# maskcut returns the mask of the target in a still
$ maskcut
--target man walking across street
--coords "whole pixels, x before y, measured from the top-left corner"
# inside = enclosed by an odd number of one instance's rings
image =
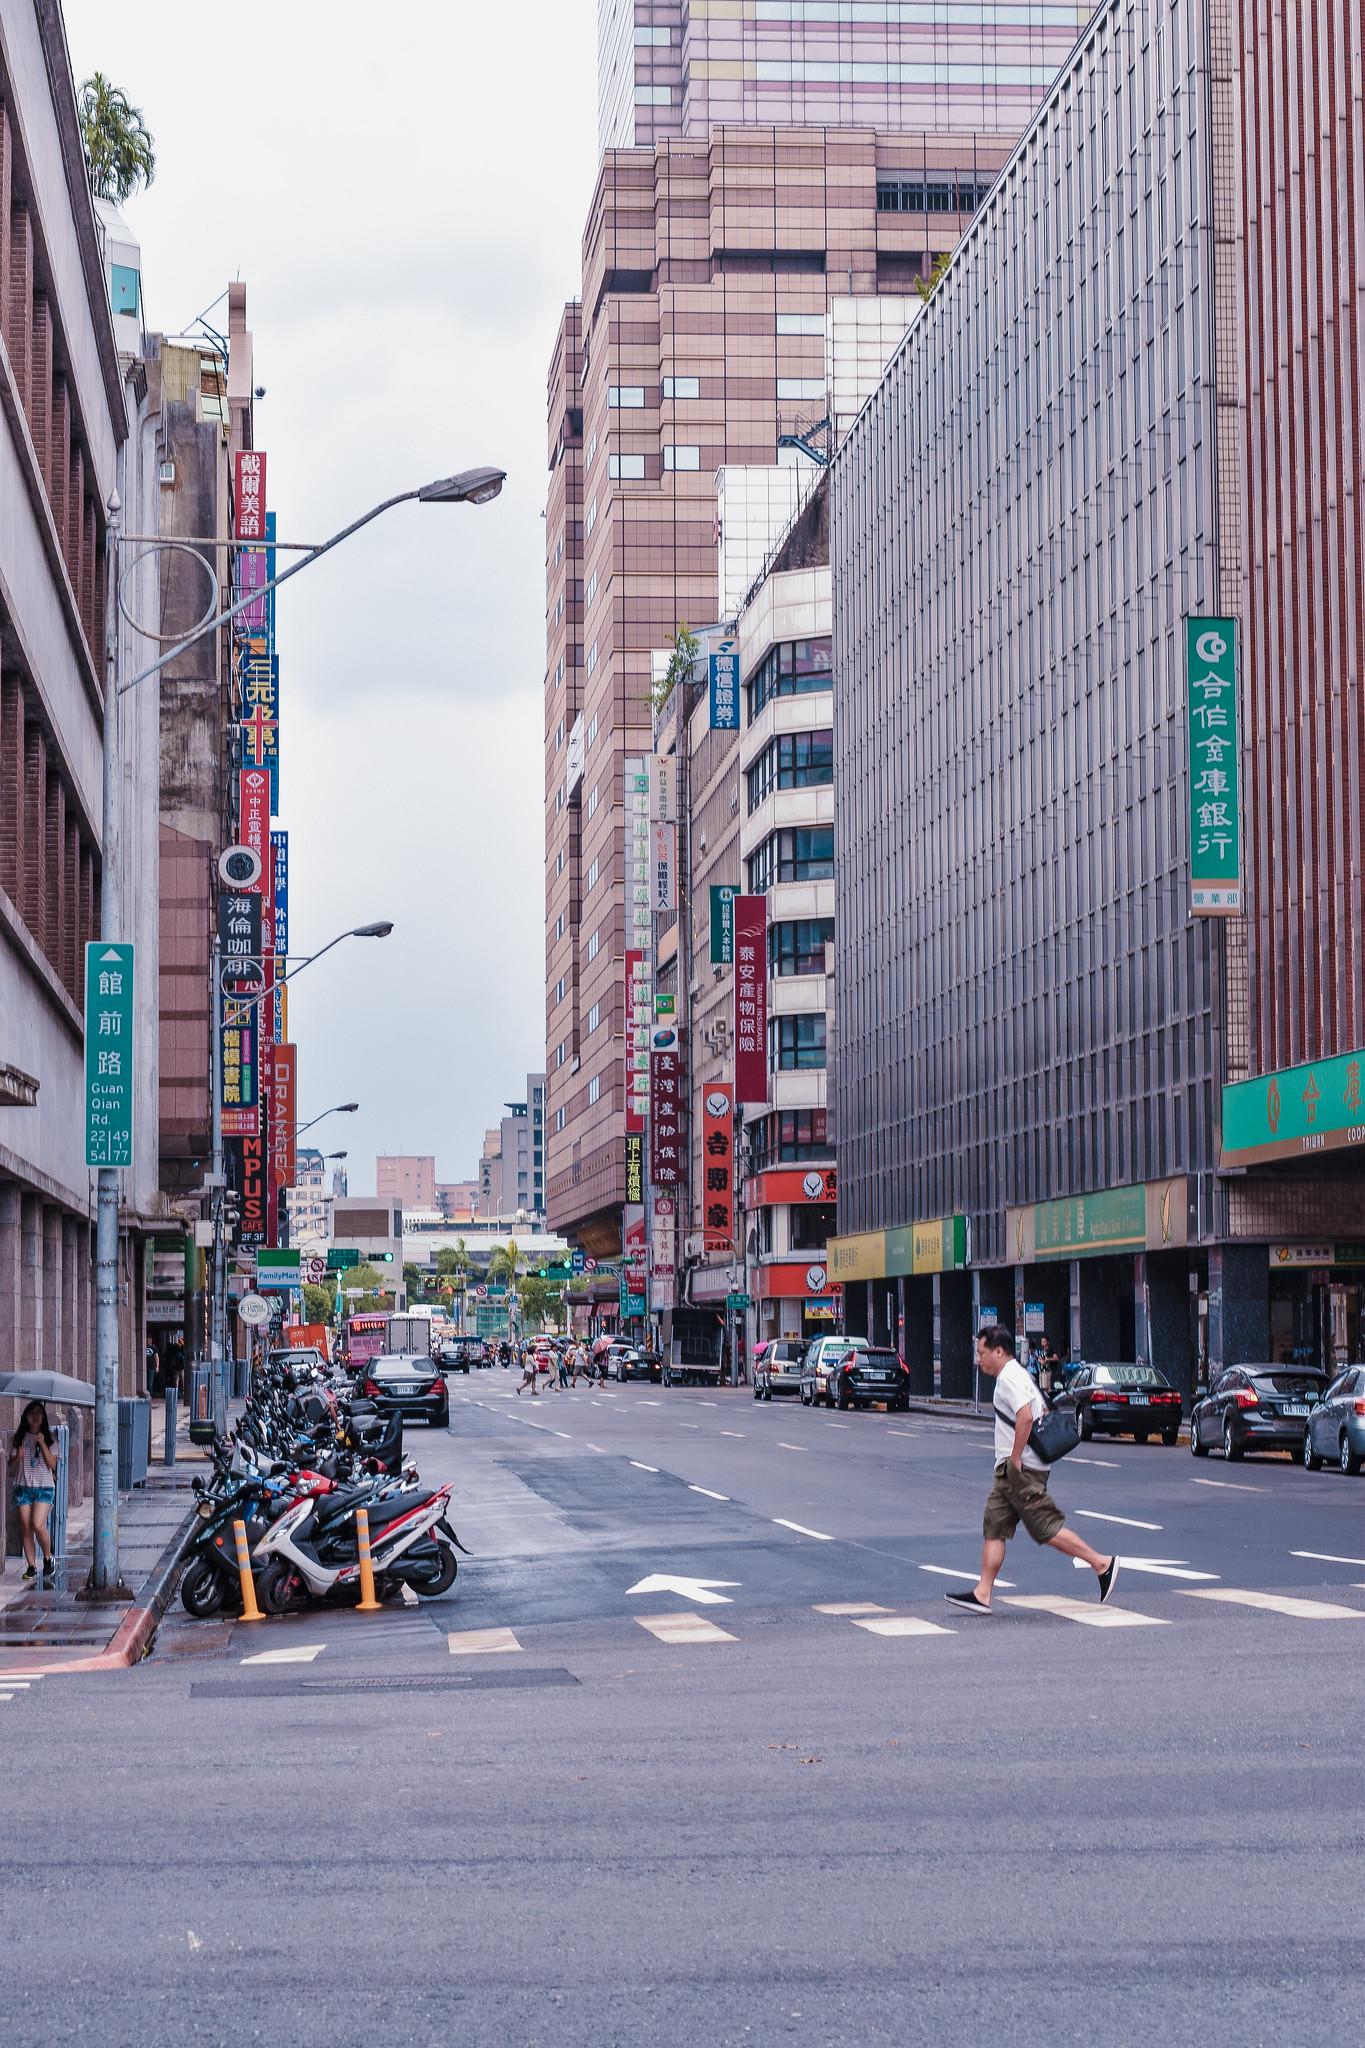
[[[1048,1411],[1038,1387],[1015,1356],[1013,1332],[998,1324],[983,1329],[978,1336],[978,1359],[982,1372],[993,1381],[995,1478],[983,1515],[983,1545],[980,1577],[972,1589],[946,1595],[951,1605],[967,1613],[990,1614],[993,1585],[1005,1560],[1006,1546],[1021,1522],[1035,1543],[1049,1546],[1088,1565],[1097,1574],[1101,1604],[1108,1601],[1118,1574],[1118,1557],[1103,1557],[1065,1526],[1063,1514],[1048,1492],[1048,1466],[1028,1445],[1032,1428]]]

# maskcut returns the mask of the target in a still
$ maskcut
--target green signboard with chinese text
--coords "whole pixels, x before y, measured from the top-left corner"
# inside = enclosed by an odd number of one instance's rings
[[[1336,1057],[1277,1071],[1223,1088],[1222,1166],[1226,1168],[1279,1159],[1310,1157],[1319,1153],[1365,1145],[1365,1048]]]
[[[1174,1176],[1165,1181],[1109,1189],[1006,1210],[1006,1255],[1017,1264],[1131,1251],[1178,1249],[1188,1244],[1188,1185],[1184,1176]]]
[[[710,901],[710,965],[732,965],[734,960],[734,900],[740,892],[736,885],[711,885],[709,893]]]
[[[1238,713],[1234,621],[1224,618],[1191,618],[1186,621],[1186,676],[1189,753],[1191,914],[1197,915],[1236,915],[1243,909],[1238,750]]]
[[[133,1164],[134,1029],[133,1024],[134,948],[131,943],[89,942],[85,950],[85,1056],[86,1164],[93,1167],[126,1168]]]

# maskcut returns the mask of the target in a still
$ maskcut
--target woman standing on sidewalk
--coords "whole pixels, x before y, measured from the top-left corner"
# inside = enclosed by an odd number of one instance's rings
[[[44,1404],[32,1400],[23,1411],[8,1456],[11,1467],[17,1466],[14,1497],[19,1516],[26,1566],[23,1578],[30,1581],[36,1577],[36,1547],[42,1551],[44,1578],[53,1578],[55,1570],[48,1525],[55,1494],[55,1478],[58,1460]]]

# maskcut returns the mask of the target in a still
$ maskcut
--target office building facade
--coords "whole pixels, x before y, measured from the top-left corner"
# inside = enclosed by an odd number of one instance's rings
[[[1293,65],[1286,27],[1214,0],[1207,9],[1125,0],[1098,13],[834,467],[835,704],[840,1234],[831,1259],[855,1325],[901,1340],[921,1386],[969,1391],[973,1323],[996,1314],[1087,1357],[1148,1358],[1185,1386],[1223,1361],[1296,1355],[1329,1365],[1360,1345],[1347,1265],[1361,1222],[1359,1153],[1350,1154],[1350,1070],[1359,969],[1342,920],[1360,922],[1359,835],[1334,830],[1333,781],[1289,745],[1296,718],[1339,722],[1339,800],[1360,777],[1359,532],[1348,498],[1321,491],[1308,448],[1296,465],[1283,452],[1321,416],[1349,443],[1352,391],[1339,338],[1359,328],[1360,291],[1323,208],[1294,257],[1340,325],[1285,311],[1273,287],[1303,222],[1286,211],[1285,166],[1297,150],[1339,212],[1348,195],[1342,123],[1361,124],[1342,71],[1314,119],[1337,143],[1321,157],[1282,113]],[[1191,765],[1202,656],[1232,638],[1241,716],[1243,893],[1204,915],[1191,873],[1211,816]],[[1326,1124],[1330,1058],[1341,1149],[1315,1158],[1265,1130],[1294,1086]],[[1325,545],[1290,549],[1293,520],[1271,511],[1288,488]],[[1235,1089],[1294,1057],[1309,1065],[1250,1104]],[[1275,1261],[1316,1269],[1316,1290],[1271,1282]],[[1315,620],[1332,655],[1332,682],[1306,656]]]

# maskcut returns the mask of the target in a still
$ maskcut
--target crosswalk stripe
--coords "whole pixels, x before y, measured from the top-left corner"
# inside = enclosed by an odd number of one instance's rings
[[[1193,1581],[1217,1582],[1219,1575],[1188,1568],[1175,1561],[1141,1558],[1125,1554],[1120,1557],[1120,1563],[1124,1571],[1130,1570],[1149,1574]],[[1075,1569],[1084,1570],[1092,1569],[1082,1559],[1073,1559]]]
[[[889,1611],[877,1603],[867,1602],[837,1602],[817,1605],[812,1611],[830,1616],[849,1617],[857,1615],[884,1614]]]
[[[1353,1619],[1365,1620],[1365,1610],[1317,1600],[1228,1588],[1184,1589],[1185,1596],[1245,1606],[1297,1618],[1320,1620]]]
[[[522,1647],[514,1632],[508,1628],[491,1628],[480,1630],[448,1633],[448,1647],[451,1655],[495,1654],[521,1651]]]
[[[4,1691],[0,1693],[0,1703],[7,1703],[12,1701],[14,1697],[13,1692],[8,1691]]]
[[[1365,1568],[1365,1558],[1340,1556],[1333,1554],[1317,1553],[1304,1550],[1291,1550],[1290,1555],[1299,1558],[1317,1561],[1327,1561]]]
[[[325,1645],[320,1643],[295,1645],[259,1652],[239,1659],[241,1665],[280,1665],[312,1662],[323,1652]]]
[[[680,1645],[736,1641],[735,1637],[705,1617],[694,1613],[684,1613],[650,1617],[636,1616],[638,1624],[667,1645]]]
[[[1107,1605],[1087,1604],[1067,1596],[1053,1595],[1015,1596],[1009,1598],[1007,1605],[1046,1613],[1094,1627],[1168,1626],[1161,1618]]]
[[[879,1619],[862,1619],[854,1621],[854,1625],[869,1632],[886,1637],[896,1637],[952,1634],[956,1631],[917,1617],[889,1615]]]
[[[975,1572],[929,1564],[920,1564],[917,1568],[929,1574],[949,1577],[975,1584],[979,1574]],[[1003,1588],[1012,1587],[1014,1582],[1007,1581],[999,1577],[994,1583]]]

